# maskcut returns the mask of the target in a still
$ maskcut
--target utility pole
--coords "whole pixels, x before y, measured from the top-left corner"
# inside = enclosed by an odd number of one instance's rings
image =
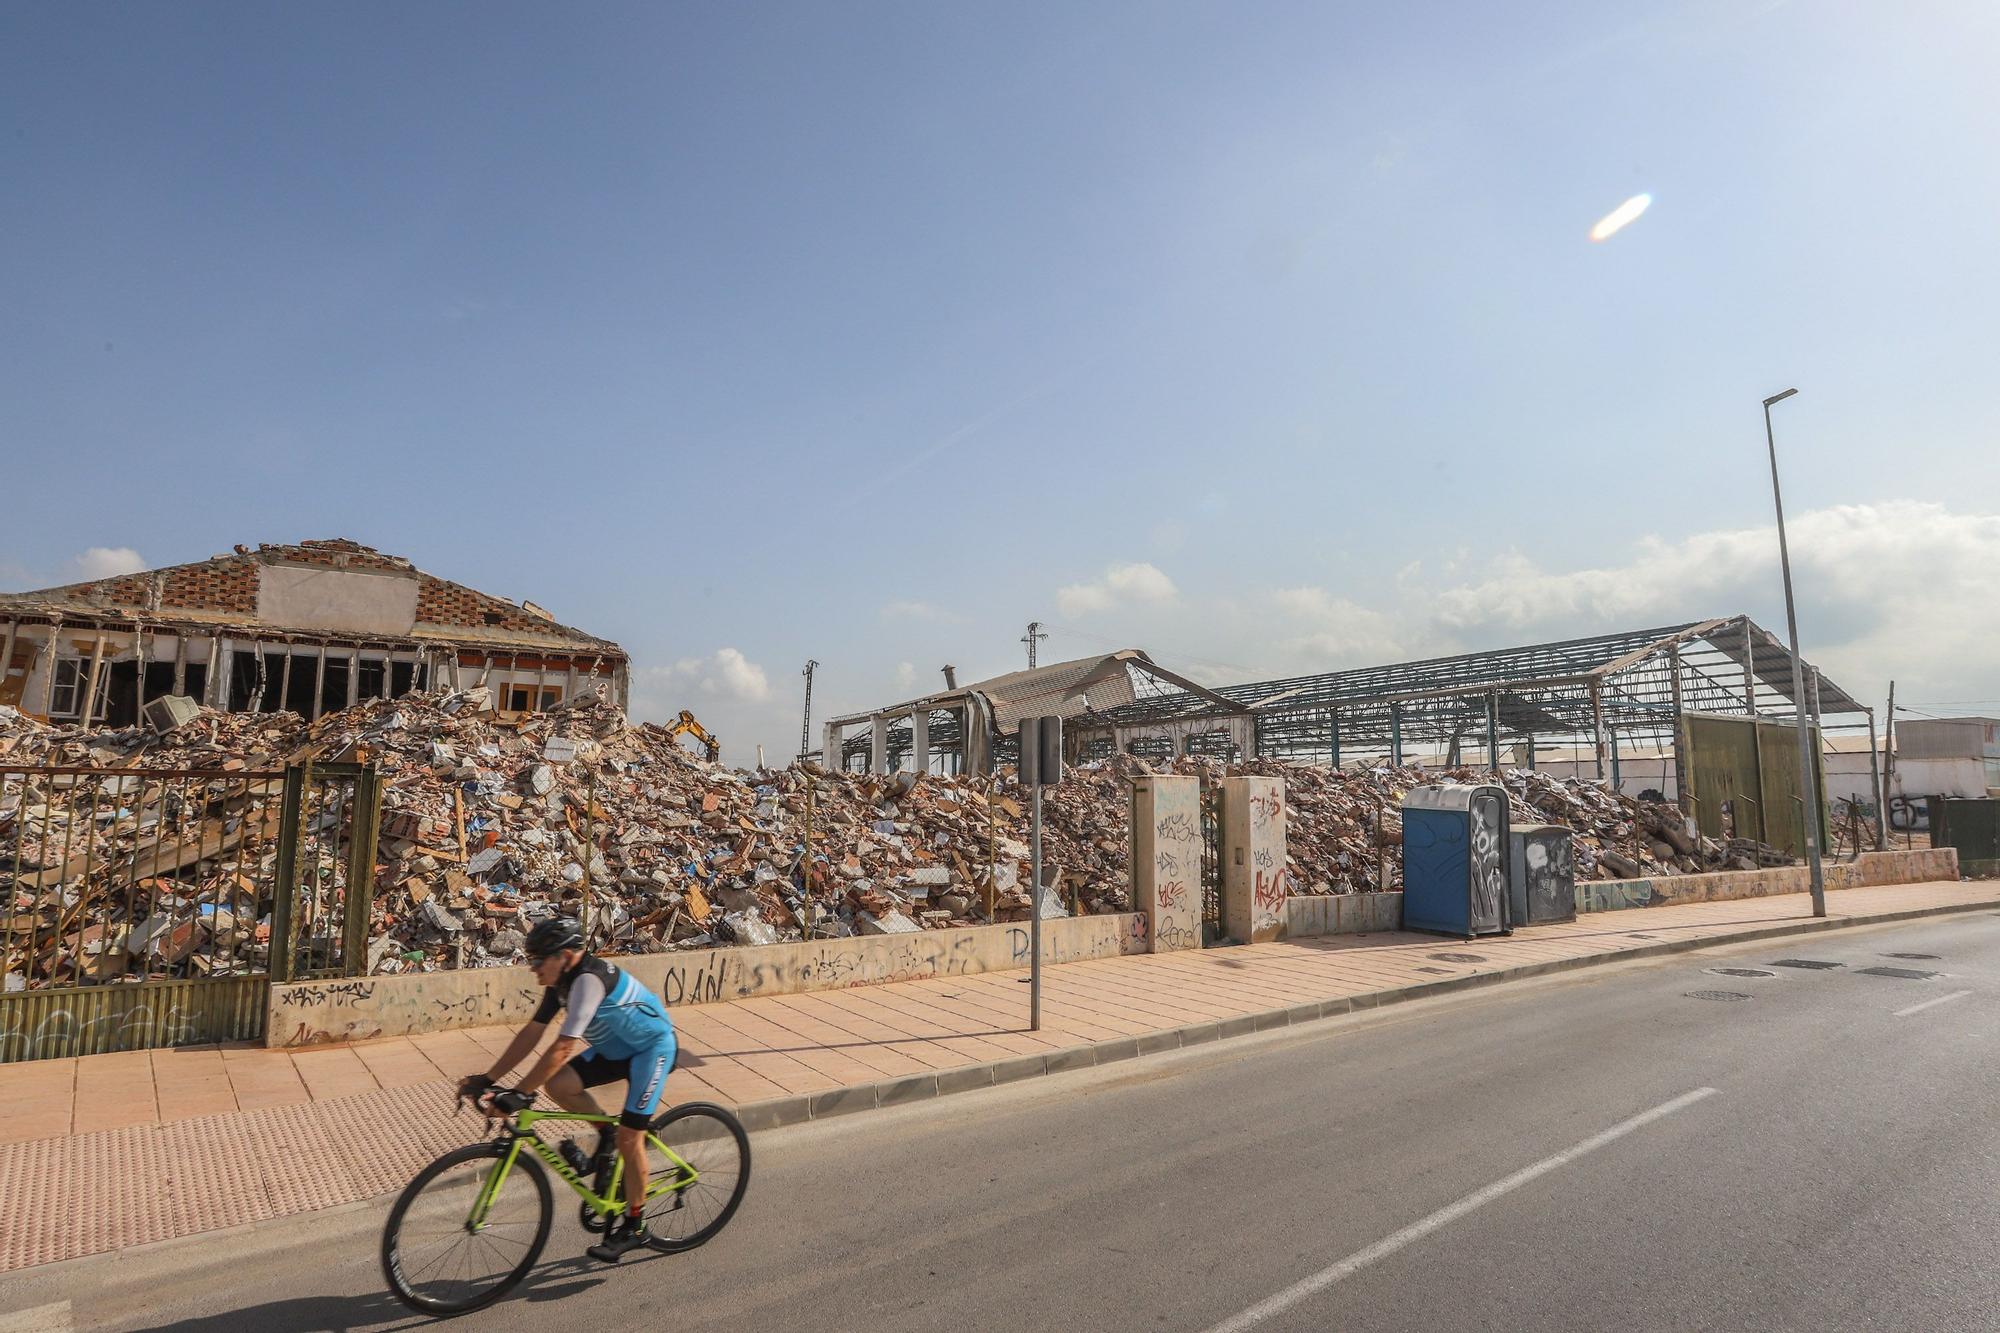
[[[1041,622],[1030,622],[1027,626],[1027,631],[1021,640],[1027,647],[1028,666],[1031,670],[1036,668],[1038,643],[1049,636],[1041,629]]]
[[[1794,395],[1797,389],[1788,389],[1763,401],[1784,587],[1791,658],[1792,690],[1799,751],[1802,834],[1809,860],[1811,899],[1814,918],[1826,917],[1823,867],[1818,829],[1820,788],[1812,754],[1814,739],[1808,728],[1808,699],[1800,656],[1795,607],[1770,410],[1774,404]]]
[[[1883,766],[1882,801],[1886,818],[1886,805],[1890,792],[1894,790],[1896,771],[1895,717],[1896,711],[1894,700],[1896,684],[1892,679],[1889,685],[1883,746]],[[1906,846],[1910,845],[1912,840],[1906,837]]]
[[[809,659],[802,671],[805,681],[804,711],[798,756],[802,761],[808,753],[809,745],[811,707],[814,673],[818,664],[816,660]],[[831,758],[823,755],[823,762],[830,764]]]

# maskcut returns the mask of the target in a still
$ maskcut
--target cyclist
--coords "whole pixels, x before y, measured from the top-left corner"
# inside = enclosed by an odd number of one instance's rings
[[[609,1263],[651,1239],[642,1213],[649,1176],[643,1138],[677,1058],[677,1038],[664,1004],[633,977],[587,951],[576,921],[557,917],[535,925],[524,946],[537,980],[545,987],[539,1008],[488,1072],[466,1076],[460,1083],[461,1095],[483,1100],[489,1117],[505,1113],[491,1102],[498,1082],[535,1049],[560,1010],[564,1015],[558,1038],[512,1090],[529,1101],[543,1089],[565,1111],[604,1114],[588,1089],[624,1079],[629,1090],[615,1130],[615,1148],[624,1161],[623,1185],[628,1211],[611,1225],[604,1240],[587,1253]],[[595,1163],[601,1174],[610,1167],[614,1138],[609,1125],[600,1127]],[[574,1144],[565,1142],[562,1155],[581,1176],[589,1167]]]

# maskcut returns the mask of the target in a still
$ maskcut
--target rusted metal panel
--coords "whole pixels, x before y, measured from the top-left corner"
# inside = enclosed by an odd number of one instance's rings
[[[268,1004],[268,981],[263,975],[17,991],[0,996],[0,1063],[228,1041],[258,1040],[263,1035]]]

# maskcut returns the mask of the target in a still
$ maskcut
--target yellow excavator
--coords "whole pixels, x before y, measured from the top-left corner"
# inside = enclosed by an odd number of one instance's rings
[[[707,762],[719,762],[720,746],[719,739],[706,730],[689,710],[680,710],[677,720],[662,726],[668,737],[675,740],[684,735],[691,736],[703,745]]]

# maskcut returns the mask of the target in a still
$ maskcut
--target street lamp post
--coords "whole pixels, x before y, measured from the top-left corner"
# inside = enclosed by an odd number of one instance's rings
[[[1806,696],[1774,440],[1770,410],[1773,405],[1798,393],[1795,387],[1763,400],[1785,595],[1798,740],[1802,801],[1803,831],[1810,869],[1810,884],[1813,916],[1825,918],[1824,876],[1818,832],[1819,820],[1819,792],[1812,760]],[[1746,642],[1746,653],[1754,651]]]

